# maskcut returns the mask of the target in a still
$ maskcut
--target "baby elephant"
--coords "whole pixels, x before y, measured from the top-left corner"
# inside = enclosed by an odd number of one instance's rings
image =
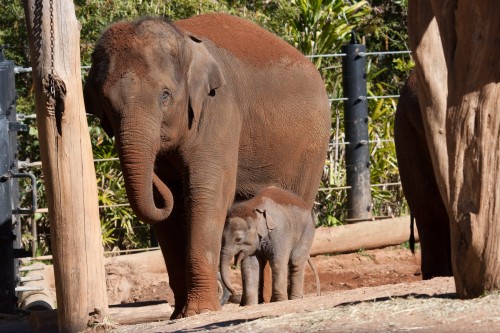
[[[315,229],[314,218],[311,211],[301,199],[291,193],[276,187],[268,187],[263,190],[252,199],[234,204],[229,210],[223,234],[220,264],[221,278],[226,287],[234,295],[236,291],[232,288],[229,278],[229,268],[232,258],[236,256],[237,262],[241,264],[241,269],[243,284],[243,293],[240,305],[252,305],[259,303],[259,283],[265,263],[269,261],[272,272],[272,291],[271,302],[289,299],[303,298],[304,273],[305,263],[309,260],[309,252],[313,241]],[[319,295],[319,281],[314,266],[310,265],[316,276],[317,286]]]

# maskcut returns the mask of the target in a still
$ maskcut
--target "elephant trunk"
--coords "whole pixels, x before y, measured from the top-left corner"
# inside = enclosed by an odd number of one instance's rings
[[[159,144],[155,144],[143,136],[145,132],[129,126],[126,131],[122,129],[121,133],[116,138],[116,142],[118,150],[126,187],[127,194],[131,207],[139,219],[150,224],[154,224],[165,220],[171,213],[173,206],[173,197],[171,192],[167,186],[161,181],[154,171],[154,164]]]
[[[228,252],[223,250],[221,254],[220,265],[220,267],[221,279],[225,287],[230,291],[232,295],[235,295],[236,293],[235,289],[232,286],[229,275],[229,269],[233,255],[229,254]]]

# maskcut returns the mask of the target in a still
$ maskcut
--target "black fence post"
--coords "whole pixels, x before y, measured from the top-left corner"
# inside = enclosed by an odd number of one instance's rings
[[[21,221],[18,215],[32,215],[37,208],[36,179],[31,173],[18,173],[18,148],[17,131],[27,131],[27,126],[17,121],[16,106],[15,71],[15,62],[5,60],[2,47],[0,45],[0,313],[14,313],[17,307],[17,291],[19,264],[18,258],[25,257],[30,254],[21,247]],[[30,178],[32,185],[32,203],[29,209],[19,208],[19,187],[18,178]]]
[[[370,171],[369,167],[370,163],[368,128],[368,113],[366,73],[366,61],[365,57],[366,47],[362,44],[356,44],[353,38],[350,44],[343,46],[343,51],[346,55],[343,59],[343,77],[344,97],[348,99],[344,101],[344,120],[346,143],[346,166],[347,186],[350,186],[347,192],[348,210],[348,222],[354,222],[371,219],[371,212],[372,204],[370,188]]]
[[[9,131],[9,124],[15,116],[15,112],[12,112],[15,104],[15,83],[14,62],[5,60],[1,46],[0,47],[0,313],[11,313],[15,311],[17,298],[15,292],[17,271],[14,259],[14,249],[19,241],[15,234],[16,229],[12,212],[14,207],[12,200],[13,181],[11,172],[12,164],[12,154],[11,139]],[[17,185],[17,179],[14,179],[14,186]]]

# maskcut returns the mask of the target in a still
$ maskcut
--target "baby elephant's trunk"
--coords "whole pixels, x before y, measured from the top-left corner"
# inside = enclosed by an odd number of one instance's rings
[[[221,279],[225,287],[230,291],[232,295],[235,295],[236,293],[235,289],[233,288],[230,280],[230,276],[229,269],[232,257],[232,256],[226,253],[222,253],[221,256],[220,263],[220,267]]]

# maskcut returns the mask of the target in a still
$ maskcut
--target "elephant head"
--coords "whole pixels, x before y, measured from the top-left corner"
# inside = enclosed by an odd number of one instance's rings
[[[255,255],[261,243],[262,238],[266,236],[270,230],[275,228],[273,220],[266,212],[267,211],[257,208],[248,211],[248,207],[241,206],[231,210],[230,214],[226,220],[223,235],[220,262],[220,269],[222,281],[228,290],[234,295],[235,291],[231,284],[229,277],[229,267],[232,259],[236,256],[236,262],[239,263],[247,257]]]
[[[173,207],[173,197],[171,191],[155,172],[155,162],[159,156],[165,156],[179,150],[190,134],[194,123],[199,121],[205,100],[215,95],[215,90],[223,85],[225,81],[219,66],[200,39],[185,33],[164,20],[148,18],[132,22],[120,22],[111,26],[105,31],[96,45],[92,58],[92,65],[85,85],[84,94],[86,110],[100,118],[102,126],[109,136],[114,136],[124,176],[128,198],[135,213],[142,220],[149,223],[156,223],[168,218]]]

